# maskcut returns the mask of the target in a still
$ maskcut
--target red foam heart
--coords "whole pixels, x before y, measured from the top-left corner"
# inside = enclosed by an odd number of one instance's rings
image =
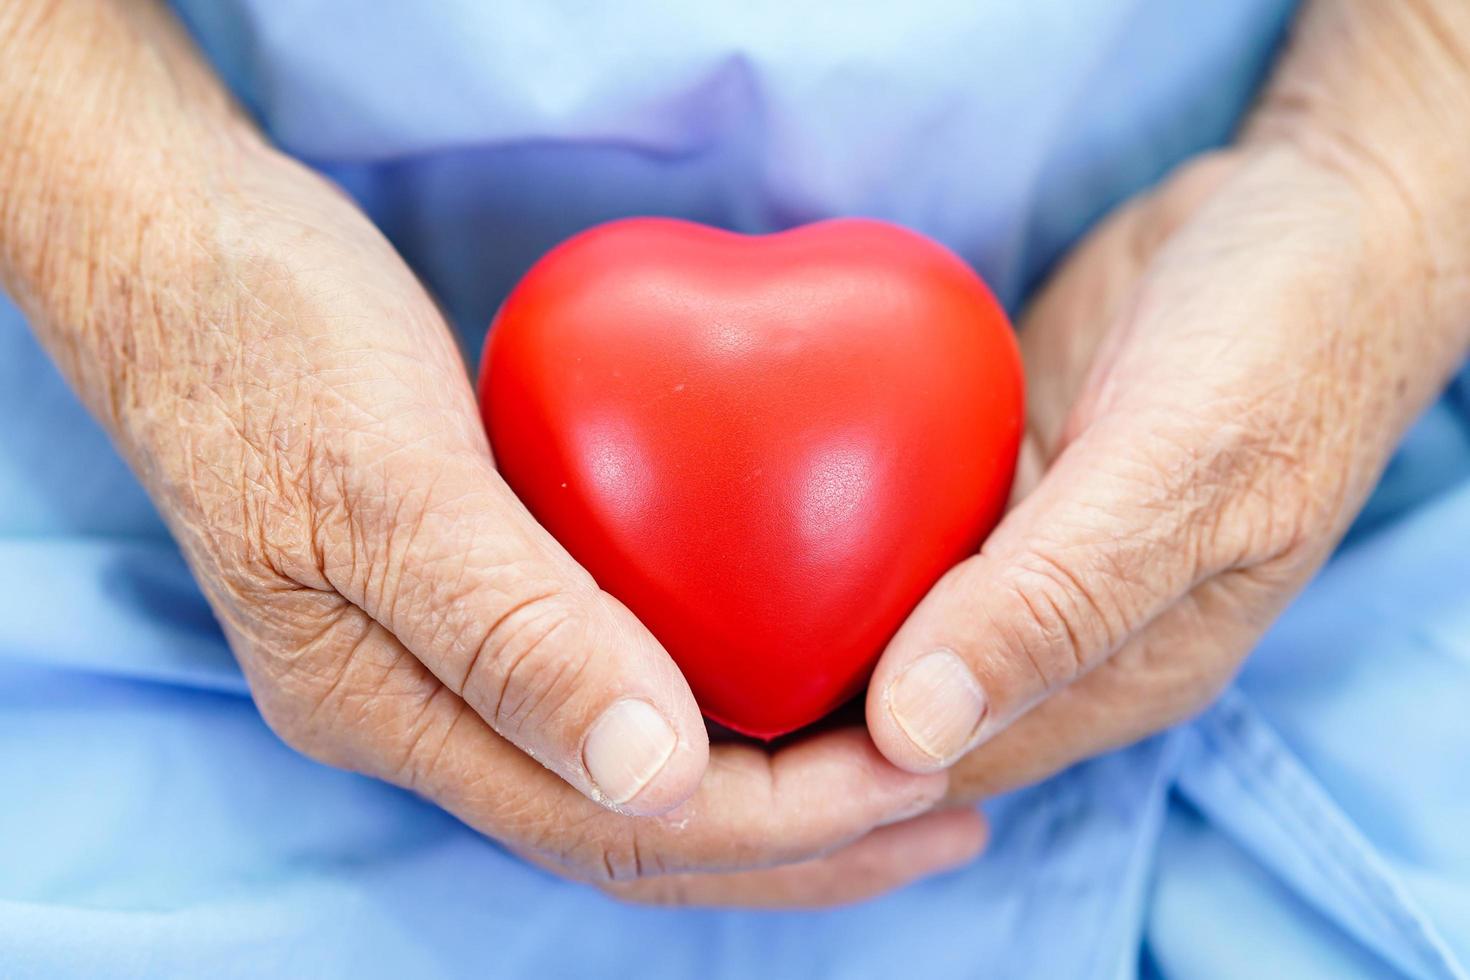
[[[830,221],[756,238],[673,220],[633,219],[600,226],[564,242],[536,264],[505,301],[490,337],[480,379],[481,404],[500,471],[531,512],[606,589],[629,607],[672,654],[707,716],[744,733],[768,739],[811,723],[856,693],[901,621],[943,572],[977,548],[1004,510],[1023,426],[1023,381],[1018,351],[1004,313],[972,270],[936,242],[895,226],[868,220]]]

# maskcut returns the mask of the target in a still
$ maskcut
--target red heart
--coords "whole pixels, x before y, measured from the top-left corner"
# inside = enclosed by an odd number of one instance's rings
[[[943,246],[899,227],[868,220],[835,220],[756,238],[673,220],[634,219],[604,225],[571,238],[540,260],[511,293],[497,316],[479,381],[481,404],[500,471],[531,512],[604,587],[632,610],[673,655],[707,716],[743,733],[768,739],[811,723],[856,693],[901,621],[943,572],[976,548],[1001,515],[1011,482],[1023,423],[1023,383],[1018,351],[1004,313],[975,274]]]

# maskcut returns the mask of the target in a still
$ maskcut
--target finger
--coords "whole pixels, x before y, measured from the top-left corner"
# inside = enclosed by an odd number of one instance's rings
[[[974,860],[984,846],[987,830],[982,816],[971,808],[941,810],[873,831],[852,844],[826,857],[771,869],[723,874],[683,874],[605,886],[609,893],[630,901],[656,905],[763,908],[820,908],[864,901],[930,876],[959,868]]]
[[[670,814],[636,818],[610,812],[586,799],[495,732],[380,625],[360,615],[341,617],[314,642],[341,644],[350,654],[333,659],[342,669],[324,688],[316,678],[309,686],[310,710],[302,710],[301,684],[290,676],[250,678],[267,720],[293,744],[324,762],[374,775],[419,792],[484,833],[586,879],[603,882],[690,871],[736,871],[816,858],[860,837],[877,826],[900,821],[927,810],[946,795],[946,774],[913,775],[888,764],[861,730],[836,731],[770,754],[749,745],[718,746],[712,754],[708,773],[695,796]],[[265,658],[246,658],[248,664],[270,662]]]
[[[346,543],[324,556],[327,582],[385,626],[455,694],[461,697],[495,730],[599,804],[631,814],[661,813],[688,797],[697,786],[707,760],[707,734],[687,682],[661,646],[624,607],[602,591],[528,515],[501,480],[482,446],[454,451],[441,445],[410,446],[369,467],[362,462],[375,454],[359,450],[341,475]]]
[[[1245,572],[1230,572],[1201,585],[1130,640],[1116,654],[1085,677],[1043,701],[992,740],[978,747],[951,770],[951,797],[957,800],[984,799],[1038,782],[1083,759],[1126,746],[1193,716],[1212,702],[1227,685],[1283,600],[1268,596],[1277,589]]]
[[[891,824],[929,810],[947,792],[947,774],[915,775],[893,766],[878,751],[864,731],[850,727],[815,736],[773,753],[750,745],[724,745],[714,748],[704,784],[689,802],[666,816],[640,822],[639,837],[655,853],[671,853],[697,870],[733,870],[769,866],[807,859],[850,843],[879,825]]]
[[[470,810],[495,811],[506,836],[576,876],[601,884],[686,872],[724,872],[773,867],[818,857],[851,843],[878,826],[902,821],[932,808],[948,789],[946,775],[916,777],[887,763],[861,731],[849,730],[823,735],[772,754],[750,746],[724,745],[714,748],[705,781],[691,800],[665,815],[631,820],[603,813],[594,818],[560,809],[549,820],[540,803],[508,808],[496,797],[478,797],[467,802]],[[559,829],[547,834],[549,822]]]
[[[1128,637],[1217,569],[1202,540],[1223,497],[1209,481],[1193,475],[1199,455],[1182,447],[1198,443],[1198,437],[1171,432],[1166,423],[1124,415],[1121,425],[1108,420],[1088,430],[1064,451],[1035,490],[1009,513],[980,553],[949,572],[922,601],[891,642],[876,668],[867,699],[867,720],[875,742],[893,763],[915,772],[940,769],[1001,730],[1033,704],[1101,663]]]

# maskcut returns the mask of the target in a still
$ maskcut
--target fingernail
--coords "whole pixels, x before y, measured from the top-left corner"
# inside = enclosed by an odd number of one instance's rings
[[[660,771],[673,753],[677,740],[674,730],[658,710],[646,701],[635,699],[623,699],[610,706],[593,725],[584,744],[583,759],[586,770],[599,791],[613,804],[623,804],[634,798]]]
[[[986,708],[986,701],[980,685],[964,662],[950,650],[939,650],[923,655],[891,682],[886,692],[886,705],[895,722],[917,749],[937,763],[948,764],[969,748],[976,736]]]

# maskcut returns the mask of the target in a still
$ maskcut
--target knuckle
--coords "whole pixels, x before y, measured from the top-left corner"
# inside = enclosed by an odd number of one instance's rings
[[[587,621],[573,598],[553,586],[546,590],[534,590],[499,613],[473,645],[457,689],[476,704],[488,706],[490,723],[501,733],[529,729],[558,713],[574,697],[591,662],[590,643],[586,642]]]
[[[669,870],[656,848],[651,847],[637,821],[631,818],[609,818],[599,815],[569,825],[563,824],[547,831],[546,837],[556,838],[552,845],[555,859],[578,877],[600,888],[614,888],[640,884],[665,877]]]
[[[644,881],[664,874],[654,851],[645,847],[636,828],[630,827],[627,831],[610,841],[604,842],[599,849],[597,867],[602,872],[601,881],[608,884]]]
[[[1095,569],[1075,570],[1070,560],[1045,549],[1033,550],[1013,567],[1005,586],[1020,612],[1013,637],[1016,648],[1025,653],[1028,667],[1045,689],[1064,685],[1084,673],[1101,654],[1114,648],[1126,633],[1126,624],[1113,590],[1108,584],[1109,571],[1099,575]]]

